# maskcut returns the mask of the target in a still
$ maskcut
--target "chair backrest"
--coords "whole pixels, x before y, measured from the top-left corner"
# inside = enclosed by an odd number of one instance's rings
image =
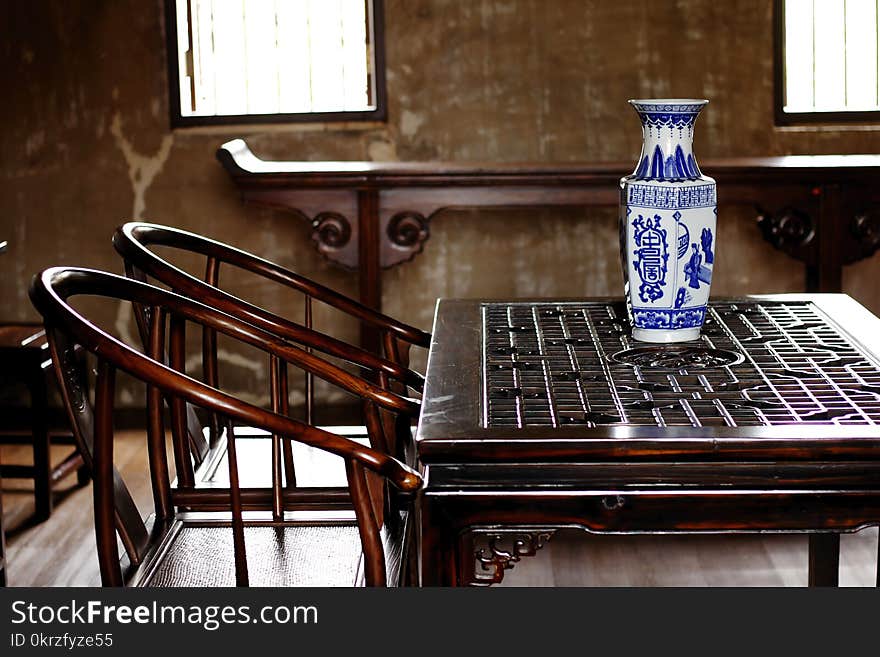
[[[126,275],[147,283],[151,277],[180,294],[189,296],[242,319],[269,332],[313,350],[348,361],[372,373],[381,385],[403,394],[409,389],[421,391],[424,383],[422,375],[408,368],[409,350],[412,345],[428,348],[431,335],[379,313],[348,297],[274,263],[234,247],[209,238],[173,227],[141,222],[128,222],[114,232],[113,245],[124,260]],[[220,288],[221,264],[256,274],[304,295],[304,323],[300,324],[236,297]],[[315,330],[313,326],[313,300],[324,303],[380,330],[384,347],[384,357]],[[156,245],[205,257],[205,275],[202,281],[151,250]],[[218,357],[216,332],[205,327],[202,338],[203,350],[202,359],[205,382],[217,386]],[[189,414],[188,423],[192,450],[197,461],[203,458],[206,447],[196,416]],[[304,379],[305,421],[312,424],[314,404],[314,383],[312,373],[306,372]],[[393,447],[397,455],[401,455],[409,429],[402,420],[397,429]],[[147,310],[135,303],[135,314],[141,336],[145,339],[148,322]]]
[[[93,473],[99,563],[104,585],[123,585],[116,538],[117,530],[132,564],[139,564],[156,539],[156,528],[148,529],[113,463],[113,416],[116,370],[122,370],[147,385],[148,424],[147,439],[154,507],[158,528],[172,521],[177,506],[196,502],[200,496],[216,501],[217,491],[195,488],[185,432],[187,402],[226,420],[261,428],[273,435],[271,506],[276,519],[282,518],[289,499],[283,488],[279,440],[284,436],[340,456],[345,460],[348,485],[363,548],[367,585],[382,585],[385,581],[385,562],[381,537],[382,507],[390,498],[375,502],[368,491],[368,471],[409,495],[422,485],[418,473],[383,452],[251,404],[185,374],[185,327],[188,322],[204,326],[263,351],[280,364],[302,368],[363,399],[376,418],[380,408],[390,412],[415,413],[418,403],[360,378],[253,325],[188,298],[124,277],[81,268],[50,268],[35,276],[31,288],[31,300],[44,319],[54,364],[78,444]],[[68,302],[70,298],[81,294],[128,301],[149,310],[145,354],[127,345],[89,321]],[[235,439],[228,431],[229,490],[226,505],[231,511],[237,583],[248,584],[242,513],[248,504],[239,485]],[[98,362],[93,405],[78,376],[70,368],[77,344],[93,354]],[[171,410],[173,459],[179,485],[171,487],[161,406],[165,397]],[[382,433],[382,422],[367,422],[371,434]],[[382,436],[370,435],[371,441],[382,442]]]
[[[412,385],[419,385],[421,377],[400,367],[411,345],[429,348],[431,335],[376,311],[355,300],[268,260],[210,238],[169,226],[140,222],[129,222],[119,227],[113,235],[113,245],[125,261],[127,274],[135,278],[152,277],[179,293],[195,296],[222,310],[239,314],[253,324],[289,339],[307,344],[314,342],[314,347],[329,354],[356,362],[365,359],[365,366],[384,372],[389,376]],[[304,326],[237,298],[220,289],[220,268],[224,264],[259,275],[303,294],[305,298]],[[324,303],[380,330],[384,334],[385,360],[375,360],[375,355],[312,329],[312,300]],[[204,281],[197,278],[155,253],[150,247],[159,245],[206,257]],[[399,367],[389,366],[389,361]]]

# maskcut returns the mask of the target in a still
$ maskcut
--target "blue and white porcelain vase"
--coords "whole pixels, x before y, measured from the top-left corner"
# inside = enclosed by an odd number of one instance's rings
[[[708,100],[684,99],[629,100],[640,116],[643,128],[643,143],[639,162],[634,173],[621,179],[620,237],[627,302],[634,340],[658,343],[684,342],[698,339],[705,318],[715,258],[715,242],[717,213],[715,180],[700,173],[692,148],[694,122]]]

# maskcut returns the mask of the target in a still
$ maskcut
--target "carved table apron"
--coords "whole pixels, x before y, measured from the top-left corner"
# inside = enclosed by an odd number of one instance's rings
[[[844,294],[764,296],[711,302],[700,341],[659,347],[632,341],[622,302],[584,299],[524,301],[440,300],[437,306],[417,441],[427,483],[422,495],[420,550],[423,585],[494,584],[523,557],[534,555],[561,528],[573,527],[599,533],[810,532],[810,584],[836,585],[839,534],[880,523],[880,355],[880,320]]]

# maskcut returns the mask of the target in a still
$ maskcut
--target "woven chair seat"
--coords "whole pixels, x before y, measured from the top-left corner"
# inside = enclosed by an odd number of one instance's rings
[[[269,587],[349,587],[361,585],[358,568],[363,554],[357,528],[354,524],[334,526],[249,526],[245,528],[250,586]],[[232,587],[236,584],[232,530],[227,526],[208,526],[184,523],[176,533],[164,556],[142,585],[152,587]]]

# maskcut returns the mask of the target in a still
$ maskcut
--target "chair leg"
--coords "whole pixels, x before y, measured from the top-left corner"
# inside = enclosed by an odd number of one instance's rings
[[[839,560],[840,538],[839,534],[833,533],[818,533],[809,535],[809,587],[837,587],[839,583]]]
[[[82,487],[87,485],[91,480],[89,472],[86,466],[83,465],[78,468],[76,472],[77,484],[78,487]]]
[[[3,518],[2,497],[2,486],[0,486],[0,587],[7,587],[6,560],[5,529]]]
[[[31,425],[33,444],[33,463],[35,502],[35,521],[41,522],[49,518],[52,510],[51,467],[50,456],[50,443],[47,420],[48,408],[48,394],[45,377],[41,369],[37,368],[37,374],[31,378],[29,386],[31,401]]]

